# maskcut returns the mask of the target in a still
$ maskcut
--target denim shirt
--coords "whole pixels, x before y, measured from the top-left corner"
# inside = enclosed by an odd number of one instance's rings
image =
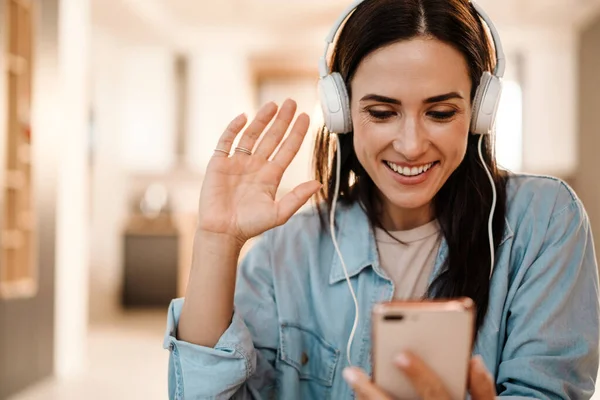
[[[284,225],[263,234],[238,267],[233,321],[213,349],[177,340],[176,335],[183,299],[176,299],[170,304],[164,346],[169,351],[169,395],[171,399],[352,399],[353,393],[341,375],[346,365],[346,346],[354,320],[354,304],[339,260],[327,229],[322,231],[317,211],[300,212]],[[495,380],[498,396],[505,398],[569,399],[589,399],[593,394],[598,367],[599,321],[598,273],[589,221],[581,202],[567,185],[555,178],[512,174],[507,183],[507,209],[505,230],[497,252],[494,272],[490,282],[489,307],[472,353],[481,355]],[[394,285],[380,268],[376,243],[366,215],[359,205],[338,208],[338,241],[359,302],[360,319],[350,354],[352,363],[371,373],[371,311],[374,304],[393,299]],[[449,248],[443,240],[430,280],[440,272]]]

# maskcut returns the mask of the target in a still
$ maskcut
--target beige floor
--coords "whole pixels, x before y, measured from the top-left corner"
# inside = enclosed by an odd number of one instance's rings
[[[168,351],[162,349],[162,339],[166,318],[163,313],[133,313],[120,317],[109,324],[90,328],[88,347],[89,346],[88,368],[79,378],[61,381],[54,379],[48,380],[10,399],[11,400],[119,400],[124,399],[163,400],[168,398],[167,387],[167,373]]]
[[[161,313],[135,313],[123,316],[108,324],[91,328],[89,338],[89,355],[88,368],[79,378],[61,381],[53,379],[44,382],[8,400],[132,400],[162,400],[167,398],[167,370],[168,352],[162,349],[162,338],[166,316]],[[600,400],[599,392],[591,400]]]

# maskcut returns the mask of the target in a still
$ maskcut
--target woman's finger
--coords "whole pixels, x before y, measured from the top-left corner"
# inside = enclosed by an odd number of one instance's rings
[[[358,368],[351,367],[344,369],[343,374],[344,378],[349,385],[357,395],[357,398],[363,400],[389,400],[389,397],[379,388],[375,385],[373,383],[367,375]]]
[[[480,355],[471,359],[469,370],[469,380],[468,387],[472,400],[488,400],[495,399],[496,395],[495,384],[491,375],[487,370]]]
[[[277,227],[278,226],[282,225],[290,219],[294,213],[298,211],[322,186],[318,181],[310,181],[299,185],[293,190],[285,195],[278,203]]]
[[[288,98],[283,104],[280,109],[275,120],[260,142],[255,152],[256,155],[268,159],[275,150],[281,141],[294,117],[297,107],[296,102]]]
[[[272,102],[265,105],[260,109],[255,118],[245,130],[239,142],[238,146],[252,152],[258,138],[276,114],[278,108],[276,104]],[[245,154],[241,152],[235,154]]]
[[[450,400],[450,396],[441,380],[433,370],[422,361],[419,357],[407,352],[398,356],[396,363],[411,382],[415,390],[423,400],[443,400],[447,399]]]
[[[278,165],[281,169],[282,173],[286,170],[296,155],[301,146],[308,129],[310,123],[310,119],[308,115],[302,112],[298,117],[290,133],[277,152],[272,161]]]
[[[214,156],[219,157],[228,157],[231,151],[231,148],[235,139],[239,133],[243,128],[247,122],[247,118],[245,114],[241,114],[232,120],[220,138],[215,149]]]

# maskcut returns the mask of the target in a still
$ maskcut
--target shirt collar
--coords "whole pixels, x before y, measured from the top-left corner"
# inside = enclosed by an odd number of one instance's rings
[[[379,263],[377,247],[370,223],[366,214],[358,202],[348,205],[340,205],[336,211],[336,238],[350,278],[356,275],[366,268],[370,266],[377,268]],[[331,272],[330,271],[329,283],[333,284],[346,279],[341,260],[334,248]]]
[[[367,215],[359,203],[356,202],[350,205],[338,205],[336,212],[336,238],[350,278],[358,274],[368,267],[380,271],[378,251],[376,241]],[[329,284],[334,284],[346,279],[341,260],[334,248]],[[444,261],[447,256],[448,248],[446,241],[443,237],[435,264],[432,279],[440,273]],[[514,232],[506,218],[504,233],[499,245],[501,245],[514,236]]]

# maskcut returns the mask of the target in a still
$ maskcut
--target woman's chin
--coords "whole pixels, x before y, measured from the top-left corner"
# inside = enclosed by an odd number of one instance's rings
[[[417,211],[421,210],[425,208],[429,208],[433,198],[425,193],[397,193],[398,190],[394,190],[396,193],[392,193],[391,196],[386,194],[385,196],[388,200],[390,206],[397,209],[406,210],[412,210]]]

